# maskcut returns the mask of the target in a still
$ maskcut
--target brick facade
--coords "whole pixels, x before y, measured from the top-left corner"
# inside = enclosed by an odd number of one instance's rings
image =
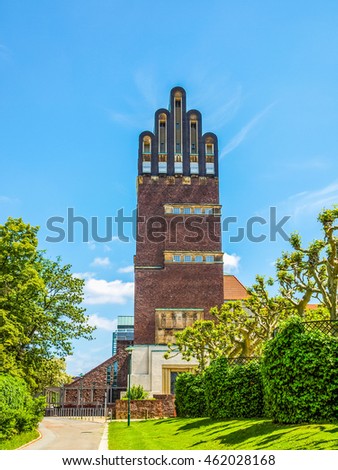
[[[135,260],[135,344],[156,344],[156,339],[165,337],[160,334],[156,334],[155,309],[202,309],[204,318],[208,318],[210,307],[223,304],[223,262],[221,242],[221,226],[219,196],[217,137],[212,133],[202,134],[201,114],[195,110],[186,112],[186,100],[185,91],[179,87],[172,89],[170,100],[171,110],[158,110],[155,115],[155,133],[143,132],[140,137],[138,186],[137,187],[137,239]],[[165,159],[165,173],[161,173],[160,164]],[[166,126],[165,137],[160,134],[161,125]],[[193,145],[192,129],[198,133]],[[212,164],[211,172],[207,167],[208,157]],[[182,262],[175,263],[177,255],[181,257]],[[212,142],[209,156],[207,142]],[[203,260],[197,262],[197,253]],[[187,257],[191,257],[191,261],[183,262]],[[207,262],[207,257],[212,258],[212,262]],[[191,162],[197,162],[194,169]],[[144,138],[148,143],[145,149]],[[160,152],[161,145],[165,151]]]
[[[78,378],[71,383],[64,386],[61,399],[63,406],[67,407],[72,406],[92,407],[103,406],[105,402],[105,396],[107,392],[108,403],[110,403],[119,397],[121,391],[125,391],[127,387],[128,365],[128,352],[124,349],[133,343],[129,341],[119,341],[116,354],[87,373],[82,377]],[[107,368],[116,362],[118,363],[117,382],[115,386],[107,384]]]

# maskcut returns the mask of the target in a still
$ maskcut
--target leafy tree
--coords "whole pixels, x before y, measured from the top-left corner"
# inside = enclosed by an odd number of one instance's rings
[[[181,354],[183,358],[188,361],[196,359],[198,363],[198,370],[202,371],[206,368],[210,361],[224,354],[230,346],[230,339],[228,339],[224,333],[224,325],[221,323],[216,323],[212,320],[198,320],[191,326],[175,334],[175,344],[168,344],[168,350],[164,356],[166,359]]]
[[[64,358],[60,358],[54,357],[55,358],[42,360],[39,369],[39,375],[36,379],[37,387],[37,392],[42,392],[48,387],[59,387],[65,384],[72,382],[73,377],[66,373],[66,363]]]
[[[70,265],[62,265],[59,257],[56,262],[46,258],[44,252],[38,250],[38,241],[37,236],[38,228],[25,223],[20,219],[9,218],[5,224],[0,227],[0,371],[24,377],[36,389],[41,372],[47,361],[55,357],[64,357],[72,353],[72,340],[82,337],[90,339],[93,328],[88,325],[85,310],[81,306],[84,281],[73,276]]]
[[[213,307],[210,312],[216,320],[199,320],[192,326],[175,334],[176,343],[170,346],[164,357],[168,358],[180,353],[185,360],[195,359],[198,363],[198,370],[203,371],[210,362],[222,356],[226,357],[253,356],[260,354],[262,345],[266,340],[271,338],[275,329],[281,321],[293,313],[292,305],[286,300],[279,296],[271,297],[268,292],[268,288],[273,282],[270,277],[267,281],[261,276],[257,276],[255,284],[249,289],[250,297],[244,301],[226,302],[220,307]]]
[[[290,238],[290,243],[294,251],[292,252],[284,252],[281,257],[277,261],[276,265],[277,269],[277,275],[280,285],[280,292],[286,298],[295,306],[300,316],[304,316],[306,312],[306,306],[312,298],[317,299],[321,304],[327,308],[330,313],[331,320],[337,320],[338,261],[338,205],[331,209],[323,210],[318,217],[318,221],[321,223],[324,234],[323,239],[315,240],[306,248],[302,246],[301,236],[297,233],[292,234]]]

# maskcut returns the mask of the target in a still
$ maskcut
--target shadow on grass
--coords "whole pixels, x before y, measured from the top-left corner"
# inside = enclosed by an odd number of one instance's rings
[[[296,426],[278,426],[268,421],[263,421],[261,422],[257,422],[251,425],[244,427],[241,425],[237,426],[239,429],[224,435],[215,438],[214,440],[219,442],[222,446],[238,446],[251,439],[258,440],[259,447],[263,449],[267,446],[280,439],[283,435],[287,434],[293,430]]]

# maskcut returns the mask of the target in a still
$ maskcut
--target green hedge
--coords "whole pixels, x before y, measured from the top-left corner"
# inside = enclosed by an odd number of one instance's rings
[[[182,417],[190,417],[188,418],[202,417],[206,416],[206,405],[203,376],[187,372],[185,373],[178,374],[175,385],[175,403],[177,416]]]
[[[229,366],[226,359],[222,358],[215,361],[206,369],[204,378],[208,417],[212,418],[233,419],[263,417],[263,386],[260,366],[255,360],[245,365],[239,365]]]
[[[276,422],[293,424],[304,422],[334,421],[338,419],[338,339],[318,332],[306,332],[304,326],[299,318],[294,318],[284,323],[277,335],[265,345],[262,363],[265,403],[268,416]]]
[[[45,404],[45,399],[42,397],[33,399],[26,384],[23,380],[3,373],[0,377],[0,440],[9,438],[16,434],[23,432],[30,431],[36,428],[43,416]]]

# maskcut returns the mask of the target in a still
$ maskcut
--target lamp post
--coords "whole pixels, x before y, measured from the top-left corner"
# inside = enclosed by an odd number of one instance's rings
[[[128,412],[127,416],[128,426],[130,426],[130,403],[131,399],[130,394],[131,376],[131,360],[133,348],[130,346],[125,349],[128,353],[128,396]]]

